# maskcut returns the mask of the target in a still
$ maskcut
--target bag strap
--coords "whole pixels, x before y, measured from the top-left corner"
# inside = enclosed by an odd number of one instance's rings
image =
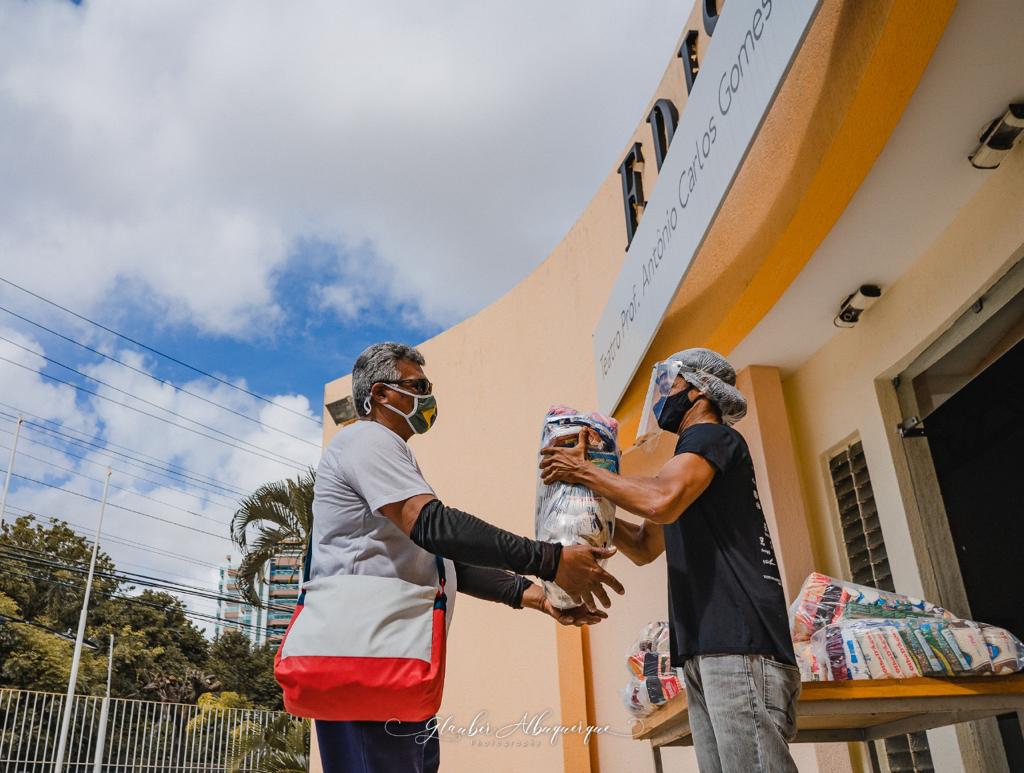
[[[434,609],[447,609],[447,598],[445,589],[446,581],[446,573],[443,559],[439,554],[435,554],[435,562],[438,570],[439,588],[435,597],[434,605]]]
[[[310,523],[310,528],[303,563],[302,581],[300,588],[300,594],[297,600],[297,605],[304,605],[305,586],[310,580],[312,545],[312,517]]]

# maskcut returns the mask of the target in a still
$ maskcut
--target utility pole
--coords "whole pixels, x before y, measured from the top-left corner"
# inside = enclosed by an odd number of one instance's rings
[[[65,756],[73,702],[86,625],[88,607],[94,575],[96,560],[112,471],[108,468],[105,479],[100,511],[95,535],[79,621],[66,697],[62,713],[62,720],[56,759],[54,765],[54,773],[63,773]]]
[[[6,501],[15,460],[16,451],[22,425],[24,420],[23,416],[19,415],[17,421],[9,461],[7,472],[3,489],[2,495],[0,495],[0,526],[3,525],[6,508]]]
[[[108,668],[106,688],[106,692],[101,707],[98,734],[94,759],[93,773],[102,773],[102,761],[104,750],[109,710],[112,672],[112,665],[114,646],[114,635],[110,634],[110,638],[108,658]]]

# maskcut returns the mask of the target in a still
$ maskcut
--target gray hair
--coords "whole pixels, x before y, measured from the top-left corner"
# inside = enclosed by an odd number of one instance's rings
[[[369,346],[357,358],[353,367],[352,376],[353,398],[357,414],[364,417],[369,413],[365,408],[365,402],[369,397],[372,385],[379,382],[398,381],[401,377],[398,367],[399,360],[406,360],[421,366],[425,365],[425,358],[415,347],[393,342],[384,342]]]

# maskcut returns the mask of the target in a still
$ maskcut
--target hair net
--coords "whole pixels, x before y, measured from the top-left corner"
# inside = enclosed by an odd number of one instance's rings
[[[682,366],[678,375],[702,392],[718,409],[725,424],[732,425],[746,414],[747,406],[746,400],[740,391],[735,387],[736,374],[734,369],[725,358],[712,350],[700,348],[691,348],[679,352],[668,359],[680,362]]]

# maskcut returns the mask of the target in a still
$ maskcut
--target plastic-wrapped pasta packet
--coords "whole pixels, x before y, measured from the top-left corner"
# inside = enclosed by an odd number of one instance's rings
[[[823,652],[816,646],[814,641],[794,642],[794,649],[802,681],[825,681],[830,679],[827,660]]]
[[[541,541],[558,542],[564,545],[589,544],[598,547],[611,547],[613,537],[615,505],[583,485],[560,483],[545,485],[538,475],[535,526],[536,538]],[[579,440],[581,432],[585,432],[588,450],[587,455],[590,462],[614,473],[619,473],[619,450],[617,444],[618,425],[615,420],[597,413],[582,413],[568,406],[555,405],[548,412],[543,423],[540,447],[555,446],[574,447]],[[545,594],[552,605],[561,609],[572,608],[578,604],[553,582],[543,580]]]
[[[1024,648],[1020,640],[1004,629],[985,624],[980,624],[979,628],[988,648],[994,674],[1005,674],[1024,670]]]
[[[933,620],[912,617],[903,619],[857,619],[828,625],[814,633],[809,642],[812,655],[827,662],[827,678],[834,680],[863,679],[900,679],[921,676],[957,676],[1011,673],[1024,669],[1024,651],[1020,642],[1005,630],[964,620]]]
[[[808,640],[816,631],[825,626],[846,619],[870,619],[885,618],[900,619],[910,617],[951,620],[955,617],[945,610],[922,599],[880,590],[830,577],[819,573],[812,573],[805,581],[797,598],[790,608],[790,623],[794,641]]]

